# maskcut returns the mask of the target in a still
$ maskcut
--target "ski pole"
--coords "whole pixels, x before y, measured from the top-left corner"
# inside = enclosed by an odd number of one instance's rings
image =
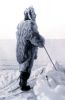
[[[52,64],[55,69],[56,70],[57,70],[54,63],[53,62],[45,46],[44,47],[44,48]]]

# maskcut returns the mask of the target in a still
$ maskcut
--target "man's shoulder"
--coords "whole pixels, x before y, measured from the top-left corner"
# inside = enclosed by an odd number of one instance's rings
[[[24,25],[24,21],[20,21],[17,26],[18,27],[20,27],[23,23]]]
[[[37,24],[33,21],[31,20],[26,20],[24,21],[19,22],[18,27],[19,25],[19,27],[23,25],[24,26],[33,26]]]
[[[29,24],[33,21],[29,20],[25,20],[18,23],[21,25],[24,24]]]
[[[18,28],[19,27],[25,26],[23,27],[31,26],[31,20],[27,20],[26,21],[22,21],[18,24]]]

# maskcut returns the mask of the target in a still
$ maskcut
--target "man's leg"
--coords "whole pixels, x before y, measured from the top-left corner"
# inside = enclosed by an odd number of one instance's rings
[[[22,72],[21,70],[20,75],[20,82],[19,83],[21,90],[26,91],[30,90],[30,86],[27,85],[27,81],[30,75],[30,73],[28,72]]]
[[[21,90],[26,91],[30,90],[30,86],[27,85],[27,81],[30,76],[31,72],[31,71],[33,64],[34,59],[32,58],[29,60],[28,61],[25,65],[24,63],[24,67],[23,65],[21,69],[23,68],[24,69],[20,71],[20,83],[19,84],[21,88]]]

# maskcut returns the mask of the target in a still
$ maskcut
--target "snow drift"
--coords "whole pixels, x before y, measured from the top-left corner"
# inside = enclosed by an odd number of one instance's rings
[[[56,62],[55,64],[57,71],[55,70],[51,64],[49,64],[46,68],[44,73],[38,77],[37,82],[36,80],[36,85],[34,87],[34,92],[37,96],[37,100],[65,100],[65,66],[60,65]]]

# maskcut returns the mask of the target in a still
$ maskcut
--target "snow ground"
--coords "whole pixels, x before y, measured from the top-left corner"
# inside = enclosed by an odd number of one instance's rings
[[[47,66],[42,66],[36,70],[35,71],[33,70],[31,74],[31,76],[29,80],[29,81],[32,80],[36,79],[33,82],[31,81],[30,85],[35,87],[33,89],[33,90],[19,94],[22,91],[19,89],[17,90],[13,93],[11,90],[17,87],[18,87],[18,82],[20,81],[16,79],[19,77],[19,73],[18,69],[17,71],[12,70],[14,71],[9,70],[11,71],[7,70],[8,71],[3,70],[5,71],[1,71],[0,76],[0,100],[22,100],[20,99],[25,100],[58,100],[56,99],[61,100],[65,100],[65,66],[61,65],[60,66],[58,62],[56,62],[55,65],[57,70],[56,71],[50,62]],[[10,93],[7,91],[11,91]],[[10,83],[12,84],[9,84]]]
[[[3,70],[2,72],[1,70],[0,77],[1,75],[0,80],[0,85],[1,83],[0,90],[0,100],[21,100],[22,97],[22,100],[37,100],[37,97],[34,92],[33,89],[31,91],[27,92],[21,93],[21,91],[22,90],[18,89],[14,92],[12,92],[12,90],[17,88],[18,87],[19,87],[18,83],[19,84],[18,76],[19,78],[19,71],[17,70],[18,71],[11,70],[13,71],[9,70],[5,71],[7,70]],[[30,83],[28,83],[32,86],[30,87],[34,86],[37,78],[40,74],[42,71],[43,73],[44,67],[44,66],[37,69],[38,70],[32,71],[32,73],[30,79],[29,78]],[[34,81],[31,81],[32,80]],[[20,93],[22,94],[19,94]]]

